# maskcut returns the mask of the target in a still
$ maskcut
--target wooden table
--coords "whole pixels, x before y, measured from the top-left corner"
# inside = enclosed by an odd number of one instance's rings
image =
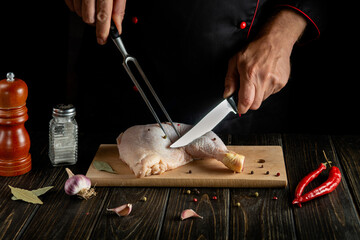
[[[47,134],[31,133],[33,170],[26,175],[15,177],[0,177],[0,239],[360,239],[360,136],[347,136],[270,134],[243,136],[221,136],[225,143],[240,145],[282,145],[287,168],[289,186],[279,189],[255,189],[199,188],[200,194],[186,194],[187,188],[96,188],[98,194],[95,198],[85,201],[65,194],[63,188],[67,175],[63,167],[52,168],[47,155]],[[323,149],[334,164],[340,168],[343,176],[341,183],[333,193],[306,203],[300,208],[291,204],[297,184],[307,174],[318,167],[319,163],[324,162]],[[80,135],[79,163],[71,168],[74,172],[85,174],[93,158],[100,143],[114,143],[114,136]],[[9,185],[22,188],[31,189],[52,185],[54,189],[41,197],[44,205],[36,205],[11,200]],[[133,202],[133,210],[129,216],[121,218],[105,209]],[[205,218],[180,221],[181,211],[191,207]],[[313,188],[326,180],[327,174],[322,174],[310,184],[309,188]],[[143,196],[147,197],[147,202],[139,201]],[[258,192],[259,196],[255,197],[254,192]],[[217,196],[217,200],[213,200],[212,196]],[[238,201],[241,207],[235,206]],[[199,202],[193,201],[194,196]]]

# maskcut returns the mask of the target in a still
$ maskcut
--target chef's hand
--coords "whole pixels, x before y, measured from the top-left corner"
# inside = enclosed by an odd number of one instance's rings
[[[228,69],[225,81],[224,99],[228,97],[234,93],[236,89],[239,89],[238,96],[238,109],[239,113],[244,114],[250,109],[255,110],[259,108],[262,102],[272,94],[279,92],[287,83],[290,73],[290,57],[293,46],[303,32],[306,26],[306,20],[301,16],[291,10],[282,10],[269,21],[260,32],[258,37],[247,46],[244,50],[239,52],[229,60]]]
[[[120,34],[121,34],[122,30],[122,22],[125,12],[126,0],[64,0],[71,11],[75,11],[83,20],[86,23],[96,26],[96,32],[97,42],[102,45],[106,43],[109,33],[111,19],[113,20]]]

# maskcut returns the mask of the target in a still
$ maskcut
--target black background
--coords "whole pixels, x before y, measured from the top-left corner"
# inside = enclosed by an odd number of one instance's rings
[[[30,131],[47,131],[53,105],[66,102],[74,103],[78,111],[77,120],[81,131],[112,131],[117,133],[134,124],[152,122],[152,118],[139,96],[134,92],[128,101],[117,102],[117,95],[121,95],[123,91],[132,91],[132,85],[129,81],[124,90],[120,89],[113,75],[117,73],[113,68],[114,64],[120,68],[121,58],[115,63],[108,59],[119,57],[111,41],[104,46],[97,46],[95,36],[88,33],[94,32],[92,26],[85,26],[75,14],[69,11],[63,1],[12,1],[5,5],[2,0],[1,6],[0,25],[1,32],[0,45],[0,79],[5,78],[7,72],[11,71],[26,82],[29,88],[27,106],[29,110],[29,119],[25,127]],[[334,5],[330,3],[327,10],[328,14],[327,27],[321,34],[320,39],[302,46],[296,46],[292,55],[292,70],[289,82],[280,93],[268,99],[265,103],[285,95],[288,101],[280,106],[281,121],[269,121],[253,131],[258,132],[317,133],[343,133],[350,134],[359,133],[359,79],[358,74],[359,54],[355,16],[351,7]],[[94,61],[94,66],[82,66],[79,62],[80,57],[74,42],[83,43],[78,38],[83,35],[82,31],[87,31],[90,44],[86,49],[93,47],[93,52],[85,56],[95,58],[99,54],[105,59]],[[91,71],[104,78],[88,84],[85,80],[77,80],[78,74],[92,74]],[[272,108],[268,108],[258,115],[265,115]],[[104,58],[104,52],[113,56]],[[146,62],[143,61],[144,68],[148,71]],[[125,108],[118,107],[125,104],[129,106]]]

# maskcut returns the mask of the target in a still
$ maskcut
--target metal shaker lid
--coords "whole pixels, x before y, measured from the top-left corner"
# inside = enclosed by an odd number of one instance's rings
[[[76,115],[76,111],[75,107],[71,104],[57,104],[53,109],[53,116],[62,117],[72,117]]]

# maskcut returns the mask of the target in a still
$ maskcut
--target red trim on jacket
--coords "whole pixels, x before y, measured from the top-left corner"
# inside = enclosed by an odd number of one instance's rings
[[[299,9],[293,6],[285,4],[281,5],[278,6],[280,6],[289,7],[299,12],[305,16],[315,27],[318,33],[318,36],[315,38],[319,38],[320,34],[320,30],[319,29],[313,20],[305,13]]]
[[[247,38],[248,38],[253,24],[257,11],[258,10],[259,0],[257,0],[257,3],[253,18],[250,26],[247,34]]]

